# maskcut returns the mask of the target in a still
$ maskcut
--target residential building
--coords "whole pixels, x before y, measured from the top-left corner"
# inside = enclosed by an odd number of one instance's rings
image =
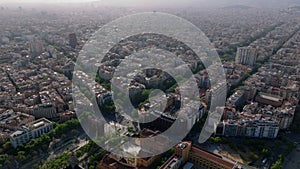
[[[75,33],[70,33],[69,36],[69,44],[71,47],[71,48],[75,49],[77,45],[77,38]]]
[[[36,120],[25,125],[20,127],[19,129],[12,134],[10,136],[10,141],[13,147],[15,148],[20,145],[24,144],[31,140],[32,138],[36,138],[41,136],[43,134],[48,132],[53,129],[53,125],[51,121],[50,121],[45,118],[41,118],[41,119]]]
[[[245,65],[254,66],[256,62],[257,57],[257,53],[256,49],[249,47],[239,47],[237,50],[236,58],[236,62],[237,64],[241,64]]]

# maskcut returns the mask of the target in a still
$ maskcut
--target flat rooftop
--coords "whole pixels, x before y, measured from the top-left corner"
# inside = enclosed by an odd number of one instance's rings
[[[44,126],[48,124],[49,124],[53,123],[45,118],[40,118],[42,119],[39,119],[28,124],[29,127],[34,129]]]
[[[259,96],[265,99],[277,102],[281,102],[282,100],[282,98],[274,96],[268,95],[269,94],[260,93]]]

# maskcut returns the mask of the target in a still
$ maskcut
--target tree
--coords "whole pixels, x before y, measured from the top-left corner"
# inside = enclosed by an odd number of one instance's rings
[[[33,169],[39,169],[39,165],[38,164],[34,164],[33,167]]]
[[[79,132],[77,131],[79,130],[73,129],[72,128],[71,133],[75,138],[76,134],[77,136]]]
[[[8,154],[1,154],[0,157],[0,164],[3,164],[8,157]]]
[[[17,156],[19,160],[21,160],[22,161],[26,159],[25,152],[26,151],[19,151]]]
[[[129,127],[128,128],[128,132],[134,132],[134,128],[131,126]]]
[[[8,141],[4,143],[3,146],[4,151],[8,150],[11,146],[10,142]]]
[[[283,169],[282,165],[283,161],[283,156],[281,155],[279,155],[279,159],[271,166],[271,169]]]
[[[163,164],[168,160],[167,157],[163,157],[161,160],[162,165]]]
[[[77,150],[75,154],[77,158],[78,157],[80,157],[84,154],[83,153],[81,150]]]
[[[65,153],[55,158],[54,160],[46,162],[41,168],[42,169],[58,169],[66,167],[68,165],[68,161],[67,160],[69,159],[70,155],[69,153]]]
[[[263,148],[262,151],[263,156],[269,156],[271,152],[270,149],[266,148]]]

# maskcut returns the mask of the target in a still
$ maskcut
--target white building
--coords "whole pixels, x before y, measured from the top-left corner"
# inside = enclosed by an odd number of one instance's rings
[[[48,132],[53,129],[53,125],[52,122],[44,118],[40,118],[42,119],[36,120],[25,125],[20,127],[17,131],[10,135],[10,141],[13,146],[14,147],[16,148],[17,146],[25,143],[29,141],[33,138],[35,138],[39,137],[43,134]]]
[[[248,137],[266,138],[276,138],[278,133],[279,129],[278,123],[273,121],[263,121],[261,122],[255,122],[252,124],[248,125],[245,129],[245,136]]]
[[[206,102],[209,107],[211,111],[213,111],[219,106],[224,106],[225,104],[227,92],[227,84],[225,82],[221,82],[217,84],[217,85],[210,89],[206,91]]]
[[[231,120],[227,121],[223,121],[222,123],[223,127],[223,131],[222,135],[227,136],[241,136],[259,138],[276,138],[278,134],[279,128],[279,124],[275,121],[262,121],[254,120],[246,122],[237,121]]]

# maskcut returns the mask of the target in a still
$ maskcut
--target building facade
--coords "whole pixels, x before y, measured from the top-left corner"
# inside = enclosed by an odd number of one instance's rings
[[[258,53],[257,55],[257,50],[253,48],[247,47],[241,47],[237,49],[236,59],[236,63],[239,64],[247,65],[251,66],[254,66],[256,62],[257,57]]]
[[[31,122],[25,125],[20,127],[17,131],[10,135],[10,141],[12,145],[12,146],[16,148],[18,146],[26,143],[32,139],[35,138],[39,137],[43,134],[48,132],[53,129],[53,125],[52,122],[44,118],[41,118],[41,119]]]
[[[222,157],[206,151],[194,146],[193,147],[191,142],[182,142],[175,146],[175,153],[172,157],[168,159],[166,163],[161,166],[160,169],[178,169],[183,167],[187,168],[200,169],[237,169],[238,167],[233,163],[222,159]]]

